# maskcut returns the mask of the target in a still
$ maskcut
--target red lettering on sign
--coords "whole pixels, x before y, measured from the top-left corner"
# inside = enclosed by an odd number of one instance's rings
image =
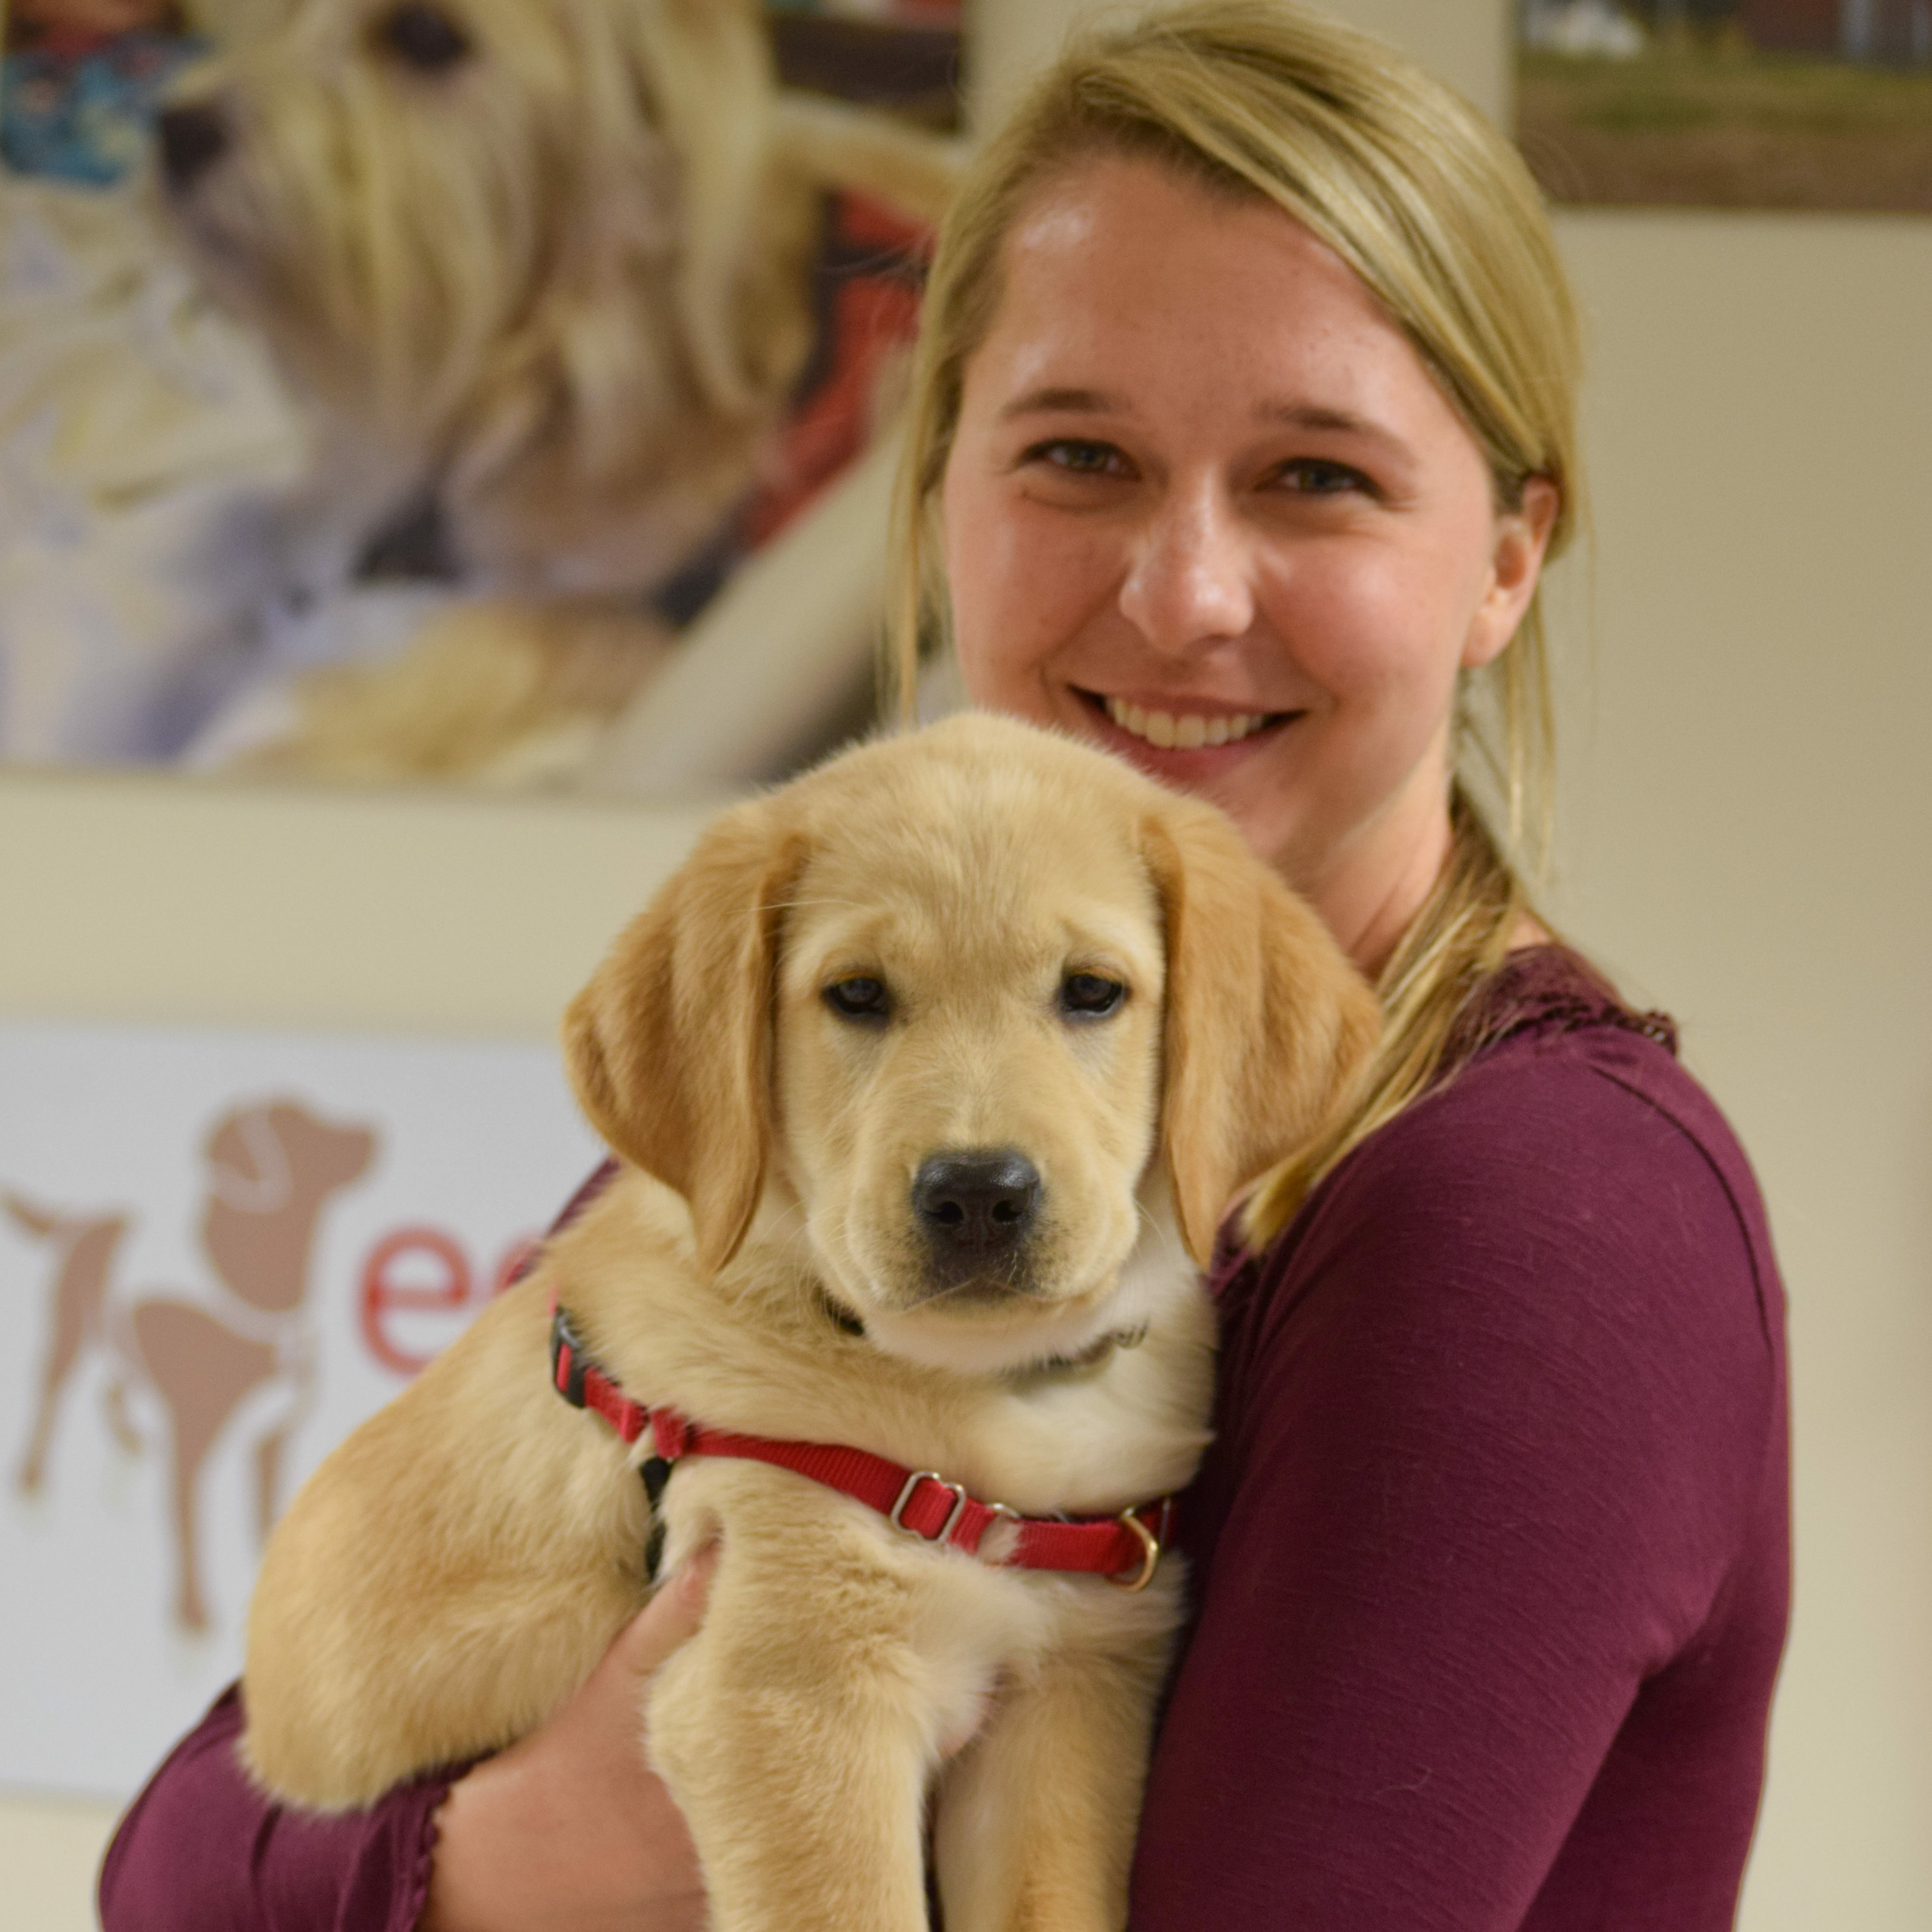
[[[458,1312],[470,1301],[472,1283],[468,1259],[456,1242],[442,1231],[424,1226],[398,1228],[382,1239],[370,1252],[362,1272],[360,1303],[361,1329],[366,1344],[380,1364],[398,1373],[412,1377],[433,1358],[400,1348],[386,1327],[386,1318],[394,1312]]]

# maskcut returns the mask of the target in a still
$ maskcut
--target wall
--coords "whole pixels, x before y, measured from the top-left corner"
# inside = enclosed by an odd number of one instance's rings
[[[1355,25],[1391,39],[1424,62],[1485,111],[1499,116],[1506,103],[1510,13],[1505,0],[1338,0],[1327,10]],[[996,112],[1027,74],[1051,56],[1075,21],[1132,17],[1144,9],[1138,0],[967,0],[970,38],[966,77],[976,123]]]
[[[1791,1298],[1797,1549],[1794,1631],[1774,1723],[1771,1778],[1742,1923],[1748,1932],[1908,1932],[1932,1918],[1932,377],[1924,348],[1932,310],[1932,220],[1576,213],[1558,223],[1594,339],[1585,443],[1594,465],[1598,541],[1594,656],[1575,582],[1564,634],[1574,672],[1558,913],[1634,988],[1684,1022],[1689,1059],[1732,1117],[1762,1178]]]

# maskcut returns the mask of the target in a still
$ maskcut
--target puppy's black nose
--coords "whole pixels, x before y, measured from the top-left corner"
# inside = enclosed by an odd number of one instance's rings
[[[219,106],[205,103],[169,108],[158,117],[158,133],[163,172],[170,190],[178,194],[185,194],[226,151],[230,140],[228,124]]]
[[[964,1261],[970,1257],[991,1258],[1010,1252],[1025,1238],[1035,1217],[1041,1184],[1037,1171],[1024,1156],[1012,1150],[958,1151],[928,1156],[917,1172],[911,1192],[914,1208],[928,1240],[944,1253]]]

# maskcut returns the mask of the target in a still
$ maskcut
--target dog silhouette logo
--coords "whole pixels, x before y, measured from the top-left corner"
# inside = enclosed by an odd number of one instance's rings
[[[146,1447],[130,1396],[144,1390],[164,1420],[170,1532],[176,1560],[173,1618],[185,1632],[202,1633],[211,1627],[202,1568],[199,1492],[204,1462],[224,1430],[248,1398],[256,1534],[265,1538],[277,1514],[284,1450],[314,1397],[316,1343],[306,1311],[318,1222],[331,1198],[368,1171],[378,1146],[372,1127],[324,1121],[295,1100],[279,1096],[236,1108],[218,1119],[202,1146],[208,1184],[198,1232],[213,1291],[196,1299],[160,1288],[116,1292],[116,1258],[134,1222],[127,1213],[66,1214],[14,1193],[0,1193],[0,1204],[20,1229],[52,1249],[47,1349],[39,1378],[36,1412],[15,1480],[23,1494],[44,1492],[63,1395],[86,1354],[98,1350],[109,1364],[104,1400],[107,1427],[130,1454]]]

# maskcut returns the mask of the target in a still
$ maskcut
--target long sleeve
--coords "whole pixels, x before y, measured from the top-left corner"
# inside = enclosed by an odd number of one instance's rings
[[[1135,1876],[1132,1932],[1561,1932],[1646,1925],[1706,1932],[1730,1925],[1761,1784],[1764,1731],[1789,1600],[1781,1297],[1750,1174],[1717,1112],[1660,1046],[1604,1027],[1510,1041],[1396,1120],[1338,1170],[1274,1250],[1228,1271],[1216,1442],[1192,1498],[1198,1613],[1154,1760]]]
[[[99,1898],[103,1932],[409,1932],[420,1916],[427,1893],[436,1810],[448,1789],[448,1777],[425,1779],[392,1791],[368,1811],[326,1817],[297,1816],[274,1804],[248,1784],[234,1753],[244,1721],[238,1691],[232,1687],[166,1759],[122,1822],[104,1862]]]

